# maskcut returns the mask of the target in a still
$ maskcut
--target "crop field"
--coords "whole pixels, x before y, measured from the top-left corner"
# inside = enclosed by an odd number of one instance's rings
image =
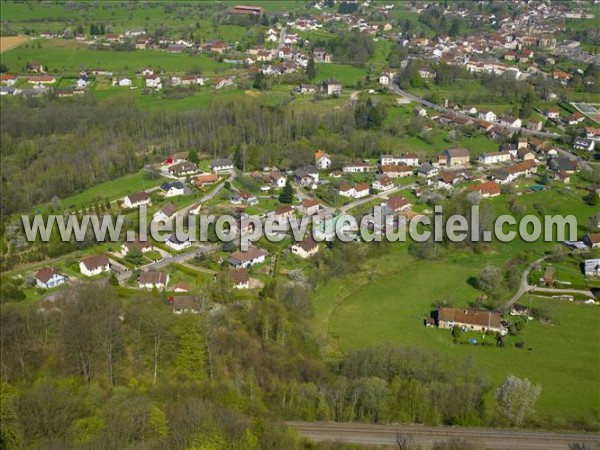
[[[20,46],[29,40],[29,38],[24,36],[2,36],[0,39],[0,54]]]

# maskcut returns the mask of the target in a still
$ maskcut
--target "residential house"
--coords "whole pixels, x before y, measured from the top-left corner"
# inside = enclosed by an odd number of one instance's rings
[[[420,177],[429,178],[427,179],[432,178],[438,175],[439,171],[439,169],[431,164],[427,162],[424,162],[417,170],[417,175]]]
[[[316,167],[320,170],[325,170],[330,168],[332,162],[330,158],[327,154],[322,151],[318,151],[314,153],[314,158]]]
[[[545,111],[545,115],[548,119],[557,120],[560,118],[560,110],[557,108],[550,108]]]
[[[233,171],[234,167],[234,164],[228,159],[217,159],[210,164],[211,170],[216,173],[228,172]]]
[[[239,190],[238,193],[233,195],[231,199],[231,203],[237,205],[244,204],[250,206],[258,204],[259,200],[255,195],[245,190]]]
[[[237,251],[231,254],[228,260],[231,265],[237,268],[247,268],[253,265],[264,263],[266,259],[267,252],[264,251],[255,247],[249,247],[247,251]]]
[[[197,175],[194,181],[197,187],[201,189],[205,187],[206,185],[210,185],[215,183],[219,181],[219,176],[215,173],[210,173],[206,174]]]
[[[144,192],[135,192],[137,193],[128,194],[123,200],[122,206],[125,208],[136,208],[142,205],[151,205],[151,199],[148,193]]]
[[[464,106],[462,110],[463,114],[471,115],[473,116],[477,116],[478,112],[477,108],[473,106],[469,105],[468,106]]]
[[[461,175],[456,172],[450,171],[442,171],[439,175],[436,181],[432,183],[437,189],[442,189],[449,190],[453,189],[456,184],[462,180]]]
[[[500,117],[500,124],[507,127],[515,128],[519,128],[523,125],[521,119],[508,115],[503,115],[505,116]]]
[[[561,171],[571,175],[576,173],[577,169],[577,160],[572,160],[566,157],[557,157],[555,158],[551,158],[548,162],[548,167],[552,170],[557,171]]]
[[[161,185],[161,189],[163,192],[165,197],[172,197],[177,196],[184,195],[185,191],[185,188],[182,182],[178,181],[170,183],[164,183]]]
[[[382,165],[380,170],[382,174],[390,178],[401,178],[406,177],[412,175],[414,170],[410,167],[405,165]]]
[[[272,211],[267,214],[268,218],[275,221],[279,224],[288,224],[289,220],[293,215],[294,211],[291,206],[282,206],[273,211]]]
[[[306,215],[311,215],[316,214],[318,213],[320,209],[320,205],[318,201],[314,199],[305,199],[298,208],[298,210],[302,213]]]
[[[175,296],[168,299],[171,305],[173,313],[178,315],[186,313],[196,314],[200,314],[200,308],[198,304],[195,299],[191,296]]]
[[[589,259],[584,261],[584,275],[589,278],[592,277],[600,277],[600,259]]]
[[[305,84],[301,83],[295,88],[294,89],[294,93],[300,94],[303,95],[310,94],[314,94],[317,90],[316,86],[309,84]]]
[[[101,273],[110,271],[110,266],[109,259],[104,255],[93,255],[82,259],[79,263],[79,268],[81,273],[86,276],[90,277],[101,274]]]
[[[587,246],[593,249],[595,249],[600,248],[600,233],[591,233],[584,236],[583,241]]]
[[[531,119],[532,120],[528,120],[526,127],[528,130],[535,131],[541,131],[543,127],[543,123],[541,120],[537,120]]]
[[[491,152],[480,155],[479,160],[482,164],[496,164],[501,163],[508,162],[512,160],[512,155],[508,152],[499,151],[501,152]]]
[[[595,146],[595,141],[591,139],[583,138],[579,137],[574,140],[573,144],[573,148],[579,150],[583,150],[591,152],[594,150]]]
[[[153,289],[155,288],[160,290],[166,288],[168,284],[169,280],[169,274],[163,272],[150,270],[141,272],[138,278],[138,287],[142,289]]]
[[[284,188],[287,182],[287,178],[285,175],[278,171],[274,171],[264,178],[264,180],[267,184],[272,185],[275,189],[279,189]]]
[[[537,163],[533,160],[526,160],[501,169],[495,172],[494,177],[497,183],[504,184],[510,183],[517,179],[521,177],[528,177],[537,172]]]
[[[354,161],[347,164],[343,166],[343,172],[348,173],[365,173],[373,171],[374,167],[369,164],[368,162],[364,161]]]
[[[496,122],[497,118],[496,114],[493,111],[489,110],[483,110],[478,113],[478,117],[483,120],[487,122]]]
[[[196,164],[187,161],[176,164],[174,164],[168,167],[167,170],[168,173],[173,176],[180,177],[196,173],[199,170]]]
[[[342,84],[338,81],[334,79],[329,79],[322,82],[321,88],[321,92],[328,96],[337,96],[341,95],[342,91]]]
[[[478,310],[462,308],[440,308],[437,312],[436,322],[439,328],[450,329],[456,326],[469,331],[498,332],[502,334],[506,334],[507,330],[502,326],[500,313],[486,310]]]
[[[216,77],[213,81],[213,87],[217,90],[221,89],[225,87],[231,86],[234,84],[233,77]]]
[[[250,286],[250,278],[248,270],[245,268],[239,268],[231,271],[233,287],[236,289],[248,289]]]
[[[428,116],[427,110],[424,108],[420,106],[418,106],[414,108],[413,113],[418,116],[425,118]]]
[[[345,197],[352,198],[354,198],[356,194],[355,188],[351,186],[344,182],[337,188],[338,195]]]
[[[494,181],[487,182],[476,184],[468,187],[466,191],[473,192],[477,192],[484,198],[491,198],[499,196],[501,193],[501,189],[499,185]]]
[[[67,277],[58,272],[55,268],[45,267],[36,272],[34,276],[36,282],[36,286],[40,288],[47,289],[55,287],[65,283],[67,281]]]
[[[535,153],[534,153],[530,150],[526,148],[520,148],[519,150],[518,148],[516,155],[518,160],[521,161],[535,160]]]
[[[182,240],[178,239],[176,235],[177,234],[173,234],[165,241],[165,245],[172,249],[176,251],[181,251],[187,248],[191,247],[192,243],[187,236],[184,240]]]
[[[577,125],[581,123],[585,120],[585,116],[578,112],[576,112],[563,118],[563,122],[568,125],[572,126]]]
[[[167,203],[158,211],[153,215],[153,222],[167,222],[173,219],[177,212],[177,207],[171,203]]]
[[[470,158],[470,153],[468,149],[464,148],[452,148],[444,151],[438,158],[438,164],[444,166],[450,167],[463,166],[468,165]]]
[[[125,241],[121,246],[121,251],[122,255],[126,255],[132,250],[139,250],[143,253],[145,253],[153,250],[153,245],[148,241],[141,241],[138,239],[131,241]]]
[[[393,213],[400,213],[410,209],[411,203],[405,197],[399,196],[391,196],[381,204]]]
[[[145,81],[145,86],[149,88],[160,89],[162,88],[162,84],[161,77],[158,75],[147,75],[144,77]]]
[[[296,169],[293,174],[295,182],[303,187],[307,187],[314,188],[319,181],[319,174],[315,166],[307,166],[305,167]]]
[[[393,180],[386,176],[384,175],[374,181],[373,185],[373,189],[375,190],[384,192],[392,189],[396,186]]]
[[[366,183],[358,183],[354,188],[355,192],[355,196],[354,198],[358,199],[366,197],[370,194],[370,189],[369,184],[365,182]]]
[[[123,87],[131,87],[133,84],[132,80],[128,78],[123,78],[118,81],[118,86]]]
[[[407,153],[399,156],[389,155],[381,155],[381,165],[396,165],[419,166],[419,156],[415,153]]]
[[[291,252],[299,256],[304,259],[308,258],[318,253],[319,249],[319,244],[310,236],[299,242],[294,243],[290,248]]]
[[[395,74],[389,71],[385,71],[380,74],[379,79],[379,84],[385,87],[389,86],[393,81]]]
[[[317,47],[313,49],[313,56],[315,63],[331,63],[332,61],[332,56],[331,54],[327,52],[325,48]]]

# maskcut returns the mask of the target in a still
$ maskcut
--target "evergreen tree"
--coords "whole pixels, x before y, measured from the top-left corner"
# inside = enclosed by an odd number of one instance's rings
[[[293,191],[292,186],[289,180],[290,179],[288,179],[279,197],[279,202],[283,204],[291,204],[293,200]]]
[[[452,23],[448,33],[449,36],[454,37],[458,36],[460,33],[460,22],[458,19],[454,19],[454,21]]]
[[[191,163],[196,164],[198,164],[199,160],[199,158],[198,154],[195,150],[191,150],[188,154],[188,159]]]
[[[306,70],[306,73],[308,80],[313,80],[315,79],[317,74],[316,72],[316,68],[313,56],[312,55],[309,59]]]

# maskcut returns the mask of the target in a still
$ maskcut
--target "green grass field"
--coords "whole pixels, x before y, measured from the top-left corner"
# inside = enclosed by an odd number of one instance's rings
[[[89,49],[83,44],[71,41],[56,40],[54,41],[41,39],[2,54],[1,61],[13,72],[20,72],[29,61],[43,64],[48,67],[50,72],[57,70],[61,72],[77,73],[84,68],[89,69],[100,67],[114,72],[131,73],[141,70],[149,66],[169,72],[183,72],[193,69],[198,68],[204,72],[215,72],[229,69],[231,65],[218,62],[205,55],[193,56],[186,54],[172,54],[160,51],[144,50],[138,50],[130,52],[102,51]],[[41,42],[41,48],[38,48],[36,42]]]
[[[317,64],[317,77],[316,81],[322,81],[330,78],[334,78],[341,82],[346,87],[354,87],[358,80],[362,79],[366,76],[368,72],[366,68],[357,67],[349,65],[331,63],[329,64]]]
[[[94,186],[86,190],[79,194],[66,198],[62,202],[63,206],[70,208],[79,208],[83,206],[88,206],[93,203],[105,199],[114,200],[122,197],[129,193],[145,190],[159,185],[167,180],[166,178],[148,179],[144,179],[145,171],[140,172],[126,176]]]
[[[445,299],[453,300],[457,305],[465,305],[479,294],[466,280],[486,264],[486,256],[470,256],[468,265],[445,262],[415,261],[403,248],[369,264],[365,271],[348,279],[334,280],[320,290],[314,301],[318,331],[327,334],[330,355],[338,355],[349,350],[387,342],[397,345],[414,346],[440,352],[462,358],[470,356],[476,367],[484,371],[493,386],[498,386],[508,374],[529,378],[543,387],[538,406],[539,412],[545,415],[574,419],[588,415],[597,405],[600,382],[600,366],[598,362],[600,347],[600,311],[597,307],[548,299],[532,299],[534,307],[538,302],[553,302],[555,322],[548,326],[535,321],[528,324],[526,343],[532,350],[521,350],[511,346],[500,348],[453,344],[449,331],[423,327],[423,319],[432,309],[432,302]]]

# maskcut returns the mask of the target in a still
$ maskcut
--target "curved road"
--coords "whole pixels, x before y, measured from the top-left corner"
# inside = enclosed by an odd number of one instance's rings
[[[567,450],[573,448],[600,449],[600,434],[584,433],[565,433],[542,431],[527,431],[503,429],[448,427],[436,427],[416,425],[386,425],[326,422],[288,422],[287,425],[298,430],[302,436],[318,442],[333,441],[375,446],[384,445],[402,449],[405,443],[417,444],[426,449],[431,448],[434,444],[455,439],[465,440],[479,448],[482,447],[491,450],[543,450]]]

